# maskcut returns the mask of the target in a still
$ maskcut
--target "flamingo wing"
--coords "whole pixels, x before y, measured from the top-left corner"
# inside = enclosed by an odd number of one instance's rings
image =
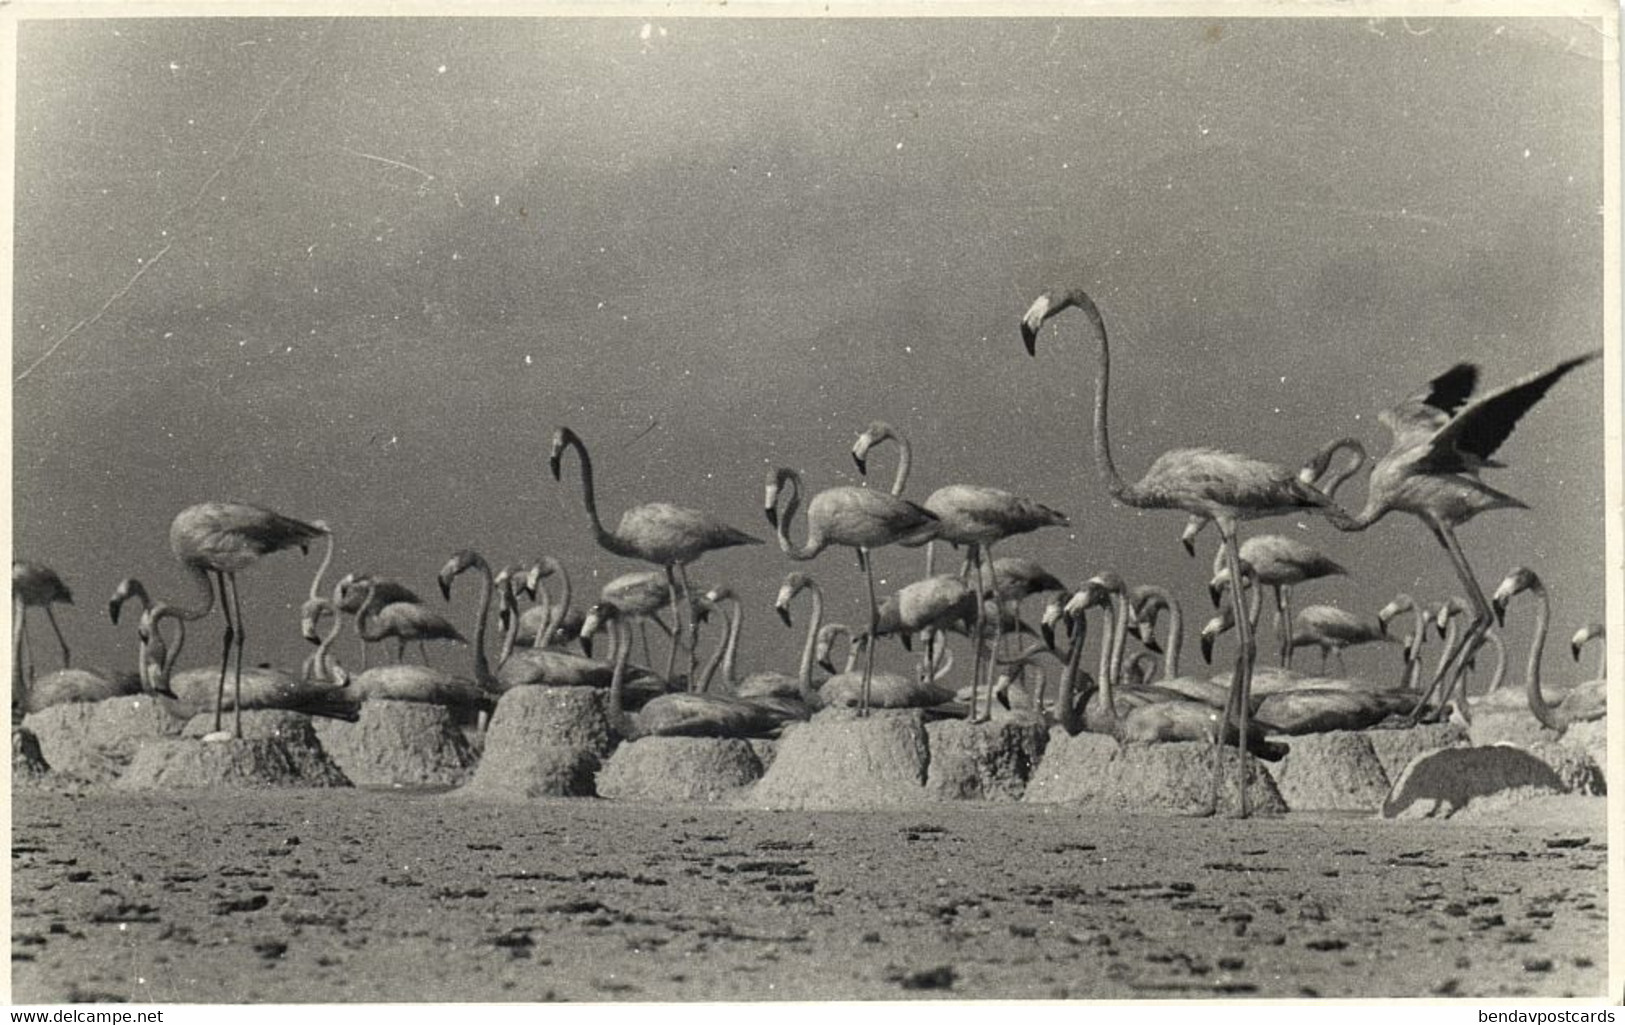
[[[1438,473],[1471,473],[1482,467],[1497,465],[1490,459],[1510,435],[1521,417],[1543,397],[1558,380],[1574,369],[1601,357],[1601,349],[1563,361],[1548,371],[1529,376],[1473,402],[1433,436],[1426,452],[1419,461],[1419,468]]]

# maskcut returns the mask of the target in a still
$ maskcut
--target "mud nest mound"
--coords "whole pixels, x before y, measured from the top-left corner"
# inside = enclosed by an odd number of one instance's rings
[[[778,741],[771,739],[762,739],[752,738],[748,742],[761,765],[764,773],[772,764],[776,756],[778,748]]]
[[[859,718],[852,708],[829,708],[818,713],[809,721],[787,726],[769,769],[743,800],[752,807],[798,809],[855,809],[893,807],[923,802],[929,757],[928,739],[921,711],[871,709],[869,717]]]
[[[596,787],[600,797],[622,800],[693,802],[713,802],[734,797],[763,776],[763,767],[749,742],[744,739],[652,736],[619,745],[596,777]]]
[[[929,793],[942,799],[984,799],[1004,801],[1019,801],[1043,755],[1049,736],[1048,730],[1037,718],[1015,718],[978,724],[960,720],[941,720],[925,725],[929,748],[929,762],[925,786]]]
[[[132,762],[114,784],[120,789],[161,789],[227,786],[252,787],[348,787],[351,782],[323,749],[308,717],[292,711],[259,710],[243,712],[243,739],[204,741],[199,738],[213,731],[213,714],[199,715],[187,723],[182,738],[150,740],[139,748]]]
[[[37,736],[30,730],[20,727],[13,727],[13,740],[12,775],[14,783],[40,779],[50,772],[50,768],[42,753]]]
[[[1478,747],[1501,743],[1530,747],[1541,743],[1557,741],[1559,734],[1542,726],[1526,706],[1520,707],[1513,706],[1474,708],[1472,721],[1468,728],[1471,743]]]
[[[93,783],[110,782],[126,770],[141,745],[153,739],[178,736],[185,722],[170,711],[167,702],[147,695],[135,695],[88,703],[71,703],[52,706],[24,717],[24,725],[37,739],[42,756],[55,771]]]
[[[507,691],[500,699],[485,738],[484,749],[472,778],[460,793],[470,796],[525,799],[550,796],[596,796],[594,779],[604,761],[622,738],[609,713],[608,692],[596,688],[524,686]]]
[[[1185,815],[1238,812],[1240,793],[1236,753],[1232,747],[1218,748],[1202,741],[1120,745],[1113,737],[1085,732],[1072,737],[1059,727],[1052,729],[1044,756],[1022,799],[1027,802],[1080,804],[1109,810],[1133,812],[1166,812]],[[1269,774],[1261,769],[1257,759],[1248,758],[1248,792],[1251,811],[1256,814],[1280,814],[1288,809]],[[1223,761],[1224,776],[1214,795],[1215,758]]]
[[[1441,749],[1417,756],[1399,775],[1379,814],[1385,818],[1449,817],[1479,799],[1501,794],[1506,801],[1519,799],[1518,795],[1563,794],[1570,790],[1556,770],[1532,752],[1509,744],[1481,747],[1457,747]]]
[[[1590,756],[1605,779],[1608,768],[1607,719],[1604,718],[1588,722],[1577,723],[1569,727],[1558,742],[1565,746],[1584,752]]]
[[[359,721],[317,720],[314,727],[324,749],[347,776],[357,786],[456,786],[467,781],[479,758],[450,709],[434,704],[386,700],[369,700],[362,703]]]
[[[1385,729],[1377,728],[1366,731],[1376,755],[1389,781],[1397,780],[1408,764],[1418,755],[1439,749],[1465,746],[1471,743],[1467,728],[1454,723],[1437,723],[1397,729]]]
[[[1289,810],[1375,811],[1381,806],[1390,789],[1390,782],[1366,732],[1334,731],[1286,738],[1290,751],[1282,760],[1268,768]]]

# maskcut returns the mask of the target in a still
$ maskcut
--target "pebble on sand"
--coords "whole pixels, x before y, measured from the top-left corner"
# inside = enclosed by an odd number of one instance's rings
[[[972,723],[957,719],[932,722],[926,725],[929,748],[929,762],[926,781],[927,792],[944,799],[981,799],[1003,801],[1019,801],[1041,759],[1048,739],[1048,730],[1035,718],[1030,720],[1012,719],[981,723]]]
[[[1519,789],[1531,793],[1564,793],[1568,788],[1553,768],[1531,752],[1512,745],[1494,745],[1485,747],[1449,747],[1417,756],[1399,775],[1379,814],[1385,818],[1450,817],[1476,799]]]
[[[916,804],[925,799],[924,787],[929,759],[928,739],[921,711],[871,709],[869,717],[859,718],[854,710],[830,707],[816,714],[811,721],[789,725],[781,738],[771,767],[742,801],[753,807],[796,809],[864,809]]]
[[[1369,735],[1363,731],[1334,731],[1285,738],[1291,750],[1282,760],[1268,767],[1283,800],[1291,811],[1374,811],[1380,807],[1390,788],[1390,782],[1373,748]]]
[[[93,783],[109,782],[125,771],[140,746],[151,739],[178,736],[185,722],[174,715],[163,700],[146,695],[134,695],[93,702],[55,705],[24,717],[24,725],[37,737],[41,753],[53,770]]]
[[[362,786],[456,786],[467,781],[479,758],[449,708],[434,704],[388,700],[367,700],[360,705],[360,718],[356,723],[318,718],[313,724],[324,748],[355,785]]]
[[[619,745],[596,777],[598,796],[611,799],[668,802],[714,802],[734,797],[761,777],[764,769],[749,743],[744,739],[652,736]]]
[[[1077,803],[1109,810],[1136,812],[1158,811],[1186,814],[1239,811],[1239,790],[1234,748],[1221,748],[1225,770],[1215,810],[1213,796],[1214,746],[1200,741],[1120,745],[1113,737],[1085,732],[1073,737],[1058,727],[1052,729],[1044,756],[1022,800],[1035,803]],[[1280,814],[1288,809],[1269,774],[1260,769],[1258,759],[1247,759],[1250,766],[1248,792],[1251,811],[1256,814]]]

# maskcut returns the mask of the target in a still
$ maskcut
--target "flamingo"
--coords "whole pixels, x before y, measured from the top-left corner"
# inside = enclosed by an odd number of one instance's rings
[[[374,614],[386,606],[400,603],[423,605],[422,599],[412,590],[393,578],[363,574],[351,573],[340,579],[333,592],[339,611],[354,616],[359,615],[366,604]],[[370,600],[365,599],[364,593],[354,586],[361,578],[373,581],[374,587]],[[364,671],[368,665],[368,652],[371,641],[361,636],[362,667]],[[398,650],[398,659],[402,656]]]
[[[62,653],[64,670],[71,666],[71,652],[51,609],[52,604],[74,604],[71,591],[54,570],[40,563],[24,560],[13,560],[13,585],[14,631],[18,632],[22,644],[16,649],[19,664],[28,648],[24,623],[28,607],[42,608],[59,642]],[[35,674],[31,659],[26,672],[30,680]]]
[[[206,740],[225,739],[221,730],[226,678],[233,643],[237,652],[236,660],[233,737],[241,739],[240,717],[243,651],[246,638],[236,574],[268,554],[296,547],[304,554],[314,539],[332,534],[324,521],[303,522],[255,505],[232,502],[206,502],[189,506],[176,515],[169,530],[171,551],[204,594],[202,606],[189,609],[158,602],[145,617],[154,631],[164,618],[173,618],[182,623],[203,619],[213,612],[217,588],[225,628],[215,704],[215,730]]]
[[[494,706],[496,697],[470,681],[433,667],[400,663],[368,668],[353,678],[330,656],[330,649],[344,624],[337,604],[328,599],[319,598],[307,604],[302,616],[301,633],[316,646],[314,676],[339,683],[355,702],[386,700],[438,705],[458,711],[469,710],[487,714]],[[332,615],[335,624],[325,635],[320,633],[321,618]]]
[[[733,695],[743,699],[774,698],[799,698],[799,679],[792,675],[775,671],[755,672],[741,679],[737,670],[737,649],[743,622],[743,605],[731,588],[717,587],[707,592],[703,599],[706,603],[723,609],[728,621],[728,633],[722,649],[720,667]],[[776,609],[789,627],[788,607],[775,604]],[[709,688],[712,673],[709,669],[703,680],[703,687]],[[808,643],[813,644],[816,639],[810,632]]]
[[[1335,499],[1336,491],[1363,467],[1367,457],[1363,445],[1355,438],[1341,438],[1325,443],[1298,472],[1298,480],[1304,484],[1316,487],[1328,497]],[[1196,553],[1195,539],[1210,521],[1203,517],[1192,514],[1180,539],[1188,555],[1194,557]],[[1324,485],[1317,483],[1328,470],[1331,461],[1339,451],[1348,451],[1356,458],[1331,476]]]
[[[1498,624],[1504,625],[1506,608],[1512,599],[1522,593],[1532,593],[1538,600],[1535,633],[1531,642],[1526,671],[1526,694],[1529,708],[1541,725],[1562,735],[1572,724],[1603,719],[1607,710],[1606,679],[1598,679],[1575,685],[1556,706],[1548,703],[1541,690],[1541,660],[1549,628],[1550,600],[1544,584],[1534,570],[1517,566],[1498,586],[1491,600],[1493,614]]]
[[[483,686],[502,692],[521,686],[580,686],[606,688],[612,683],[613,666],[609,663],[564,651],[548,648],[515,649],[512,641],[519,627],[517,614],[510,592],[500,595],[508,615],[501,659],[489,679],[479,678]]]
[[[634,620],[642,632],[648,622],[653,622],[676,643],[676,635],[659,616],[659,612],[671,606],[673,590],[664,574],[657,571],[640,571],[621,575],[606,583],[600,590],[600,601],[615,605],[622,614],[629,630]],[[647,634],[643,632],[644,658],[649,659]],[[590,643],[589,638],[583,638],[584,643]]]
[[[573,448],[579,458],[584,504],[594,537],[600,547],[615,555],[651,563],[665,570],[669,588],[683,599],[674,610],[673,645],[666,675],[669,680],[675,671],[676,639],[685,635],[679,613],[685,606],[690,612],[687,633],[690,651],[690,678],[693,674],[693,647],[697,640],[697,626],[692,617],[692,596],[685,567],[710,551],[763,542],[704,513],[662,502],[639,505],[625,511],[613,533],[606,529],[599,516],[594,492],[592,463],[586,446],[570,427],[560,427],[553,437],[550,469],[555,481],[562,480],[562,456],[566,448]]]
[[[933,537],[940,524],[935,514],[906,499],[867,488],[851,486],[837,486],[818,492],[807,505],[808,532],[805,542],[797,548],[789,538],[791,524],[800,506],[803,483],[799,471],[780,467],[769,476],[764,495],[765,515],[774,527],[781,550],[795,561],[810,561],[831,544],[855,549],[868,586],[870,633],[880,625],[871,554],[873,548],[896,543],[923,543]],[[867,714],[870,687],[873,677],[873,644],[866,646],[859,704],[860,714]],[[788,492],[783,515],[778,510],[780,495]]]
[[[1484,511],[1527,508],[1527,504],[1480,481],[1480,470],[1504,466],[1492,458],[1522,418],[1564,375],[1602,356],[1596,349],[1470,401],[1480,371],[1473,364],[1458,364],[1430,381],[1426,389],[1379,414],[1379,419],[1392,435],[1391,447],[1372,467],[1364,509],[1355,517],[1338,508],[1329,518],[1336,529],[1361,532],[1396,510],[1421,518],[1448,555],[1475,612],[1461,644],[1437,674],[1411,716],[1414,722],[1422,717],[1427,700],[1442,687],[1439,706],[1441,710],[1493,621],[1492,611],[1457,538],[1456,529]]]
[[[1601,622],[1592,622],[1579,629],[1572,637],[1570,650],[1576,663],[1580,660],[1582,649],[1592,640],[1605,638],[1606,627]],[[1599,645],[1599,655],[1596,673],[1599,679],[1606,678],[1606,645]]]
[[[1069,526],[1067,515],[1035,501],[998,488],[953,483],[936,489],[922,504],[940,520],[934,539],[969,547],[969,557],[976,566],[978,592],[997,588],[997,577],[992,565],[992,547],[995,542],[1050,526]],[[866,473],[866,457],[872,447],[889,439],[897,443],[900,455],[892,492],[899,495],[906,482],[911,461],[910,443],[890,423],[874,421],[855,442],[852,454],[860,472]],[[982,673],[981,643],[978,639],[972,682],[971,706],[973,717],[977,706],[977,689]],[[979,639],[986,634],[984,609],[977,603],[976,635]],[[994,626],[993,652],[999,651],[1003,640],[1002,620]],[[992,659],[987,663],[991,682]]]
[[[1325,605],[1313,605],[1302,610],[1295,619],[1290,642],[1294,648],[1316,646],[1320,648],[1322,655],[1322,670],[1324,674],[1328,655],[1335,652],[1340,670],[1346,673],[1343,652],[1347,647],[1367,643],[1399,643],[1398,639],[1389,637],[1380,624],[1339,608]]]
[[[1345,568],[1309,544],[1284,535],[1268,534],[1250,537],[1239,546],[1239,557],[1254,568],[1257,584],[1271,586],[1275,593],[1280,665],[1290,669],[1292,648],[1289,628],[1293,621],[1290,597],[1292,586],[1328,576],[1348,574]],[[1216,553],[1212,578],[1209,585],[1210,595],[1217,605],[1223,587],[1230,581],[1223,551]]]
[[[1050,318],[1070,307],[1077,307],[1089,320],[1100,344],[1094,410],[1094,439],[1097,467],[1112,498],[1130,507],[1172,509],[1214,521],[1223,539],[1232,580],[1241,577],[1236,529],[1238,521],[1334,507],[1332,501],[1315,488],[1302,482],[1293,469],[1213,448],[1178,449],[1161,454],[1138,484],[1128,484],[1120,475],[1113,460],[1108,431],[1109,347],[1103,316],[1095,302],[1081,289],[1049,291],[1035,300],[1021,321],[1022,337],[1030,356],[1034,353],[1040,327]],[[1242,617],[1240,588],[1230,589],[1241,648],[1230,704],[1239,718],[1237,731],[1238,759],[1241,763],[1240,816],[1249,814],[1246,782],[1246,751],[1252,670],[1256,655],[1251,624]],[[1216,772],[1222,772],[1222,760],[1216,759]]]
[[[448,640],[465,645],[468,641],[449,620],[423,605],[408,601],[394,602],[380,607],[371,600],[377,586],[371,578],[363,577],[350,582],[349,587],[360,593],[360,605],[355,617],[356,630],[364,641],[375,642],[394,637],[397,644],[397,661],[403,661],[405,645],[408,641],[417,641],[420,647],[428,640]],[[342,605],[342,600],[336,600],[335,605]],[[423,660],[428,664],[426,651]]]

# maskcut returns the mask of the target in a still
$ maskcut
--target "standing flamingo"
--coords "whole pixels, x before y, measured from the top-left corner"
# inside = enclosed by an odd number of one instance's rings
[[[855,549],[867,582],[870,613],[868,627],[871,635],[880,622],[870,551],[878,546],[929,540],[940,525],[937,516],[911,501],[873,489],[851,486],[830,487],[814,495],[808,505],[808,534],[799,548],[791,542],[789,532],[793,518],[800,507],[803,484],[799,471],[781,467],[768,478],[764,498],[766,518],[775,528],[781,550],[795,561],[810,561],[831,544]],[[860,714],[867,714],[873,670],[873,644],[867,645],[859,702]],[[789,492],[782,515],[778,509],[780,496]]]
[[[1357,439],[1345,437],[1326,442],[1298,472],[1298,481],[1321,490],[1328,498],[1335,498],[1337,490],[1364,466],[1367,456],[1364,447]],[[1188,555],[1195,557],[1196,552],[1195,540],[1209,521],[1201,516],[1191,515],[1180,540]],[[1332,460],[1339,451],[1348,451],[1355,458],[1321,484],[1319,479],[1326,474]]]
[[[1504,623],[1505,609],[1514,596],[1527,592],[1534,594],[1538,600],[1535,634],[1532,640],[1527,664],[1526,688],[1529,708],[1541,725],[1562,735],[1572,724],[1600,719],[1606,714],[1606,679],[1600,679],[1578,684],[1555,706],[1548,704],[1541,690],[1541,660],[1549,627],[1550,600],[1543,583],[1535,572],[1525,567],[1518,567],[1501,582],[1492,597],[1492,610],[1497,623]]]
[[[1030,355],[1034,353],[1039,330],[1047,320],[1069,307],[1076,307],[1089,319],[1099,343],[1093,426],[1097,467],[1110,495],[1130,507],[1171,509],[1212,520],[1222,535],[1232,580],[1241,577],[1236,527],[1239,521],[1328,508],[1334,504],[1324,494],[1301,481],[1295,471],[1279,465],[1212,448],[1177,449],[1160,455],[1140,481],[1129,485],[1118,472],[1112,455],[1108,431],[1109,345],[1103,317],[1096,303],[1081,289],[1047,291],[1032,304],[1021,321],[1022,338]],[[1249,814],[1246,779],[1249,766],[1246,753],[1252,669],[1257,655],[1251,626],[1241,613],[1241,587],[1230,589],[1242,651],[1234,680],[1231,706],[1238,718],[1238,759],[1241,765],[1240,816]],[[1216,760],[1216,772],[1222,772],[1222,760]]]
[[[1313,605],[1302,610],[1294,621],[1290,643],[1294,647],[1318,646],[1322,654],[1321,670],[1324,675],[1328,655],[1335,652],[1340,671],[1347,672],[1343,653],[1348,646],[1377,642],[1399,643],[1398,639],[1387,635],[1382,625],[1342,609],[1325,605]]]
[[[313,540],[331,534],[325,523],[300,521],[252,504],[228,502],[207,502],[186,507],[174,518],[170,530],[171,551],[203,591],[204,605],[195,609],[164,607],[164,613],[183,622],[202,619],[213,611],[218,586],[222,617],[226,620],[215,706],[214,735],[221,734],[226,676],[233,642],[237,647],[233,737],[241,739],[241,697],[243,652],[245,633],[236,574],[268,554],[297,546],[304,554]],[[151,615],[155,624],[163,618],[155,605]],[[214,574],[214,586],[208,577]]]
[[[1293,585],[1333,575],[1347,575],[1346,569],[1311,545],[1285,535],[1267,534],[1248,538],[1239,548],[1240,558],[1251,565],[1256,573],[1256,583],[1273,587],[1276,600],[1276,619],[1279,639],[1278,654],[1282,668],[1290,668],[1292,647],[1291,638],[1292,617],[1290,596]],[[1224,553],[1216,552],[1213,575],[1209,585],[1210,594],[1216,605],[1229,579]]]
[[[341,612],[357,617],[365,612],[373,616],[388,606],[403,603],[423,606],[423,600],[412,590],[393,578],[353,573],[346,575],[336,583],[332,598]],[[371,642],[357,630],[361,643],[363,671],[368,667],[368,652]],[[372,581],[371,592],[364,592],[357,584],[363,580]],[[397,647],[397,662],[403,658],[403,648]]]
[[[561,480],[563,451],[572,447],[579,457],[584,505],[596,543],[612,554],[651,563],[665,570],[669,587],[682,598],[674,608],[674,639],[685,636],[680,612],[689,611],[687,634],[690,653],[689,677],[693,677],[697,631],[686,567],[709,551],[742,545],[761,544],[761,540],[736,529],[704,513],[663,502],[648,503],[625,510],[615,531],[607,531],[597,511],[590,454],[581,439],[568,427],[560,427],[554,435],[549,467],[555,480]],[[675,671],[675,640],[666,675],[669,680]]]
[[[995,542],[1050,526],[1068,526],[1067,515],[1035,501],[998,488],[953,483],[936,489],[924,502],[923,506],[940,520],[935,539],[966,547],[976,567],[978,593],[996,588],[997,578],[993,566],[992,547]],[[891,424],[876,420],[857,440],[851,453],[861,472],[866,472],[866,455],[874,445],[892,439],[899,446],[900,458],[892,493],[899,494],[906,481],[912,455],[909,443]],[[976,716],[977,690],[982,677],[982,639],[987,629],[982,605],[978,602],[971,702],[972,718]],[[1002,620],[994,626],[993,653],[998,654],[1003,640]],[[988,660],[989,686],[991,689],[992,659]]]
[[[355,616],[356,630],[365,642],[374,642],[394,637],[397,645],[396,660],[403,663],[405,646],[410,640],[418,643],[425,665],[430,664],[423,643],[429,640],[448,640],[465,645],[467,641],[450,621],[423,605],[407,601],[395,602],[379,607],[372,599],[378,585],[370,578],[363,577],[350,583],[350,587],[361,594],[359,608]],[[335,598],[335,606],[342,604]]]
[[[1338,508],[1329,518],[1336,529],[1361,532],[1396,510],[1420,518],[1449,556],[1475,612],[1461,645],[1435,676],[1428,691],[1412,713],[1412,722],[1421,720],[1429,698],[1443,686],[1438,705],[1443,710],[1465,666],[1473,657],[1493,621],[1492,611],[1455,534],[1456,528],[1488,510],[1528,508],[1521,500],[1484,484],[1478,476],[1481,469],[1504,466],[1492,458],[1524,415],[1567,373],[1602,356],[1600,349],[1565,361],[1470,402],[1479,370],[1472,364],[1459,364],[1432,380],[1426,390],[1380,413],[1379,419],[1392,435],[1391,448],[1373,465],[1364,509],[1353,518]]]
[[[19,634],[20,645],[17,649],[17,657],[20,665],[28,648],[25,621],[26,611],[29,607],[42,608],[60,644],[64,670],[71,665],[71,652],[51,609],[52,604],[74,604],[71,591],[54,570],[40,563],[23,560],[13,560],[13,573],[14,631]],[[27,668],[28,679],[33,679],[34,668],[30,655]]]

